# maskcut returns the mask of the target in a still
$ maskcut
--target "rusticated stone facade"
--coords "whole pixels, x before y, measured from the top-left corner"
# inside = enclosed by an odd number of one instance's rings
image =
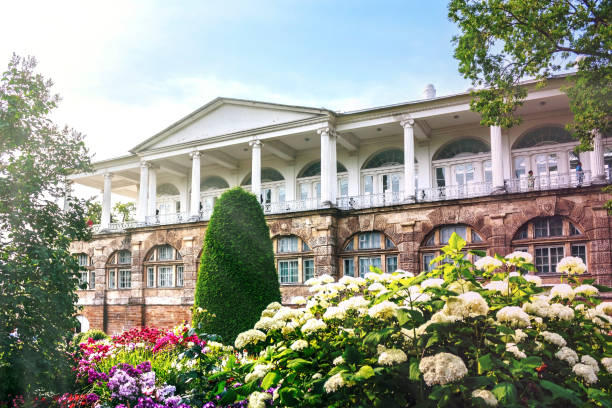
[[[361,232],[380,231],[393,241],[399,253],[399,268],[416,273],[422,267],[419,252],[425,239],[438,227],[459,224],[468,226],[479,233],[489,254],[506,254],[514,249],[513,239],[520,228],[531,220],[541,217],[560,216],[579,229],[586,244],[588,272],[598,283],[612,285],[612,220],[602,206],[611,196],[601,193],[600,187],[587,187],[578,189],[543,191],[436,202],[347,211],[331,209],[267,216],[271,238],[295,234],[312,249],[316,275],[327,273],[338,276],[341,269],[339,264],[344,246],[349,238]],[[95,274],[95,290],[80,291],[81,315],[88,319],[91,327],[114,333],[136,326],[149,325],[169,327],[190,319],[190,308],[193,303],[196,274],[207,222],[137,228],[121,234],[95,235],[93,242],[72,244],[72,252],[87,254],[91,260],[91,269]],[[170,244],[181,255],[184,274],[184,286],[173,288],[147,288],[144,261],[154,247]],[[108,289],[106,268],[109,257],[118,250],[131,250],[131,289]],[[284,303],[296,295],[307,295],[306,286],[300,285],[281,285]],[[551,274],[543,277],[545,282],[558,282],[558,276]],[[522,245],[540,244],[542,240],[522,240]]]

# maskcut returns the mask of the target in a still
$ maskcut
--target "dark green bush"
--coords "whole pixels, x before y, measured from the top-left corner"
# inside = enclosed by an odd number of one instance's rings
[[[207,313],[194,313],[194,326],[205,332],[219,334],[227,343],[232,343],[239,333],[253,327],[268,304],[275,301],[280,301],[280,292],[271,239],[261,206],[255,196],[238,187],[225,192],[216,202],[206,233],[195,295],[195,307],[204,309]]]
[[[91,337],[94,340],[100,340],[105,339],[110,337],[103,332],[103,331],[95,329],[91,329],[88,331],[75,334],[72,340],[74,347],[78,349],[78,345],[83,342],[87,341],[87,339]]]

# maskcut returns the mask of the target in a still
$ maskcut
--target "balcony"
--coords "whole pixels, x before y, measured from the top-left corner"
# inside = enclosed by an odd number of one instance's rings
[[[336,204],[337,209],[346,211],[422,202],[432,202],[490,196],[494,190],[491,182],[481,182],[457,186],[450,186],[421,189],[417,190],[416,198],[406,199],[403,192],[390,192],[338,198]],[[530,177],[523,177],[504,181],[504,193],[514,193],[583,187],[592,185],[591,171],[584,171],[581,175],[575,172],[569,173],[556,173],[546,176]],[[145,222],[132,221],[112,223],[105,230],[99,224],[92,227],[93,234],[122,232],[128,229],[151,226],[169,225],[209,220],[212,214],[212,209],[204,209],[196,216],[192,216],[185,212],[169,214],[163,214],[146,217]],[[264,214],[279,214],[315,210],[323,208],[318,198],[311,199],[266,203],[262,204]],[[606,185],[612,181],[611,173],[606,175]]]

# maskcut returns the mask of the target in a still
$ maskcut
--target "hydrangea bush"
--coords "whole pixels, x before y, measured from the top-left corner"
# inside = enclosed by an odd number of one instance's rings
[[[193,406],[295,406],[339,407],[362,406],[404,407],[409,406],[611,406],[612,354],[611,344],[612,302],[600,302],[599,291],[609,289],[578,278],[586,269],[580,258],[565,259],[559,263],[559,272],[565,273],[563,283],[546,288],[535,274],[531,254],[517,251],[504,257],[488,257],[478,251],[471,252],[482,257],[472,265],[463,251],[465,242],[454,234],[442,255],[433,261],[453,260],[418,276],[399,271],[389,275],[374,271],[361,278],[343,277],[337,282],[330,276],[321,276],[307,281],[312,294],[309,299],[297,298],[292,302],[306,304],[298,309],[283,307],[277,303],[270,304],[253,328],[237,335],[234,352],[227,350],[215,360],[205,359],[200,347],[180,355],[195,362],[183,375],[193,379],[193,385],[184,397]]]

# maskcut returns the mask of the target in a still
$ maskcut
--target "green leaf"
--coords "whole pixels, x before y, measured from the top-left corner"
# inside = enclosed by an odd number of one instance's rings
[[[233,389],[228,389],[222,396],[222,397],[219,402],[220,405],[228,405],[232,403],[236,400],[237,394],[235,390]]]
[[[364,338],[363,343],[364,345],[375,346],[384,342],[390,334],[394,332],[394,328],[387,328],[370,333]]]
[[[302,369],[302,368],[312,364],[312,362],[301,358],[297,358],[289,361],[288,360],[287,367],[294,370],[298,370]]]
[[[409,377],[410,380],[414,381],[418,381],[420,378],[421,373],[420,372],[419,367],[419,363],[416,359],[412,358],[410,362]]]
[[[342,356],[346,363],[350,364],[354,364],[358,363],[361,359],[362,357],[360,353],[357,348],[351,345],[348,345],[345,349],[345,350]]]
[[[261,388],[265,390],[276,385],[280,380],[282,378],[281,374],[277,371],[272,371],[268,373],[267,373],[263,380],[262,379]]]
[[[278,391],[281,403],[284,406],[296,406],[298,403],[297,397],[298,395],[298,389],[291,387],[287,388],[282,388]]]
[[[568,388],[560,386],[556,384],[546,380],[542,380],[540,383],[541,387],[551,392],[554,399],[561,398],[567,400],[571,402],[577,406],[582,405],[581,399],[577,396],[575,392]]]
[[[515,387],[513,383],[507,382],[503,382],[498,384],[492,389],[492,393],[495,395],[499,402],[506,404],[511,404],[516,402],[517,396],[517,392]]]
[[[449,240],[449,244],[448,246],[452,249],[458,252],[466,245],[466,241],[457,234],[454,232],[451,236]]]
[[[480,375],[485,373],[489,371],[493,368],[493,362],[491,356],[491,354],[487,354],[478,358],[478,374]]]
[[[372,367],[368,365],[364,365],[366,366],[362,366],[356,374],[356,378],[361,380],[365,380],[374,376],[375,375],[374,371]]]

